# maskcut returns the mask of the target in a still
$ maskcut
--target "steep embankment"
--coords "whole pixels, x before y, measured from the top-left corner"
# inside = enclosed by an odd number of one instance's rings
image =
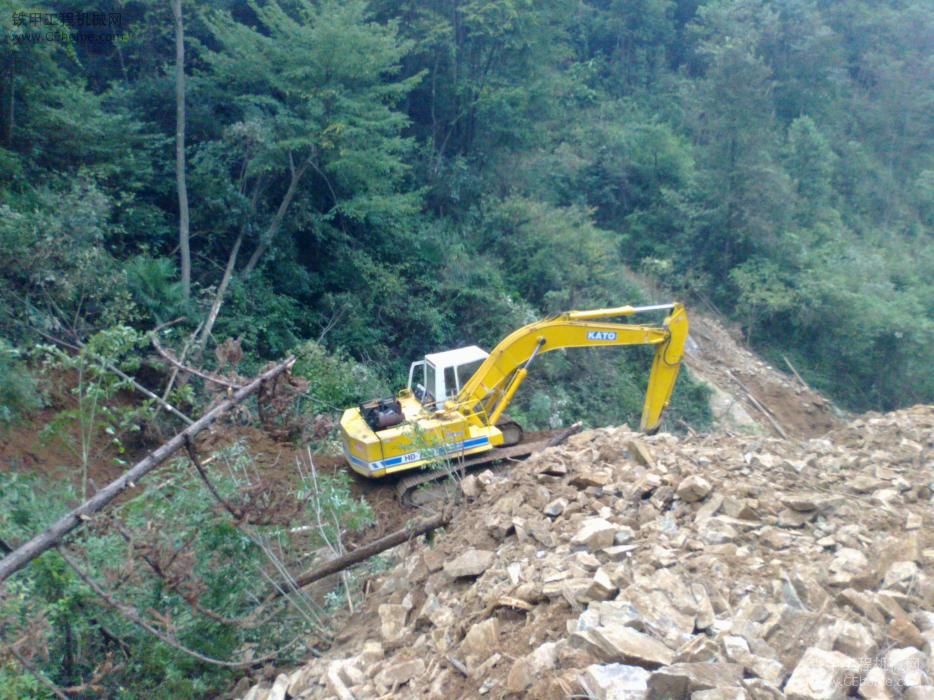
[[[929,698],[934,691],[934,532],[930,529],[934,457],[934,407],[920,406],[887,415],[869,414],[821,438],[801,440],[726,435],[641,437],[624,429],[606,428],[582,434],[502,473],[466,477],[461,486],[468,499],[448,529],[431,544],[419,541],[398,548],[396,567],[371,581],[369,597],[325,656],[246,693],[249,700],[324,697],[502,697],[689,698],[838,698],[859,690],[867,697]]]
[[[720,320],[696,310],[691,310],[691,329],[684,362],[691,373],[712,388],[711,407],[717,427],[724,431],[753,432],[780,437],[802,438],[819,436],[842,424],[838,413],[827,399],[807,386],[799,377],[790,375],[773,368],[740,343]]]

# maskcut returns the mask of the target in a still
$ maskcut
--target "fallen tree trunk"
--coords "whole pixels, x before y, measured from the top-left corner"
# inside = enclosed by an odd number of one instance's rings
[[[179,449],[185,446],[186,442],[210,425],[227,411],[258,391],[261,385],[289,369],[295,363],[295,358],[290,358],[265,372],[222,402],[191,425],[137,463],[120,477],[99,491],[92,497],[63,517],[43,532],[17,548],[0,561],[0,583],[31,561],[59,543],[65,535],[76,529],[85,521],[90,520],[91,516],[101,510],[120,494],[162,463]]]
[[[267,598],[266,602],[274,600],[333,574],[338,573],[355,564],[360,563],[379,553],[398,545],[408,540],[432,531],[449,523],[451,519],[451,513],[442,513],[426,520],[420,521],[366,545],[360,547],[338,558],[325,562],[322,566],[299,575],[294,581],[284,584]]]
[[[576,422],[547,441],[547,446],[551,447],[560,445],[573,435],[579,433],[582,429],[582,422]]]

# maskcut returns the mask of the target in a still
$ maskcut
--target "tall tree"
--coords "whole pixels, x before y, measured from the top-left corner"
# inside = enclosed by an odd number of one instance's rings
[[[208,19],[208,25],[222,50],[206,55],[217,94],[218,114],[229,119],[222,144],[217,144],[214,172],[222,171],[247,216],[231,223],[233,238],[218,296],[201,336],[205,343],[227,286],[237,271],[237,257],[249,244],[254,248],[239,275],[250,276],[278,239],[296,202],[300,200],[308,240],[336,230],[345,235],[356,227],[361,231],[377,222],[387,229],[395,219],[417,210],[418,192],[406,191],[404,180],[408,168],[403,160],[412,143],[401,135],[408,119],[395,107],[420,78],[398,79],[400,62],[410,46],[398,38],[395,23],[376,24],[363,1],[314,3],[304,0],[286,7],[274,2],[254,8],[258,29],[221,12]]]
[[[761,37],[776,21],[775,14],[763,0],[730,0],[701,7],[693,30],[698,39],[698,51],[706,65],[704,77],[696,83],[688,101],[694,112],[695,137],[703,155],[707,199],[710,209],[704,229],[698,240],[699,251],[715,274],[722,274],[743,261],[758,248],[773,247],[782,233],[788,185],[787,177],[776,160],[779,141],[771,98],[774,82],[772,73],[760,50]]]
[[[175,24],[175,86],[176,108],[176,177],[179,212],[179,245],[181,261],[181,280],[185,299],[190,298],[191,284],[191,261],[188,193],[186,179],[185,136],[186,124],[185,91],[185,72],[184,27],[181,0],[172,0],[172,7]]]

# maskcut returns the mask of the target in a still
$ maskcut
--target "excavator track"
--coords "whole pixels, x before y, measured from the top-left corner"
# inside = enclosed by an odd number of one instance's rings
[[[396,483],[395,488],[398,499],[403,505],[412,506],[411,495],[416,488],[425,484],[442,480],[454,475],[462,475],[481,466],[511,461],[518,461],[546,448],[560,444],[572,435],[580,431],[582,424],[576,423],[570,427],[554,433],[542,439],[532,440],[509,446],[497,448],[481,454],[459,459],[454,458],[448,467],[439,469],[422,471],[410,476],[400,478]]]
[[[504,441],[502,447],[518,446],[524,440],[524,431],[520,424],[504,416],[504,419],[499,421],[496,425],[503,435]]]

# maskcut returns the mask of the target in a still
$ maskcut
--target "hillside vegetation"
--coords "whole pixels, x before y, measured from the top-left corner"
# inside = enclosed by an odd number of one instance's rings
[[[114,27],[70,26],[64,3],[36,7],[4,0],[0,248],[3,335],[7,344],[28,345],[40,330],[82,338],[121,323],[143,329],[185,315],[191,332],[206,317],[219,285],[225,289],[212,337],[241,336],[250,360],[278,357],[309,338],[365,364],[390,386],[399,385],[409,362],[427,351],[470,342],[491,346],[509,330],[544,313],[640,300],[621,272],[626,265],[654,275],[679,295],[714,305],[742,323],[749,343],[790,355],[808,379],[848,407],[886,409],[932,398],[931,224],[934,219],[934,162],[931,149],[931,16],[922,2],[849,3],[729,1],[566,2],[562,1],[189,3],[182,7],[184,75],[176,73],[176,26],[169,3],[139,2],[101,6]],[[539,383],[530,393],[539,422],[571,408],[591,418],[625,418],[634,406],[600,413],[611,397],[626,396],[644,377],[644,368],[621,370],[617,356],[568,357],[548,370],[568,381]],[[190,254],[180,255],[176,89],[184,79],[184,169]],[[589,399],[569,387],[600,386]]]
[[[735,325],[747,345],[777,367],[795,366],[804,381],[845,409],[887,411],[934,400],[934,245],[932,12],[923,0],[783,0],[408,0],[106,1],[79,11],[67,2],[0,1],[0,552],[7,553],[101,486],[105,479],[217,402],[223,391],[195,375],[174,371],[153,349],[152,337],[190,366],[239,380],[292,353],[297,357],[289,406],[270,417],[258,403],[242,407],[225,436],[195,446],[216,482],[213,502],[187,459],[178,459],[59,552],[48,552],[0,589],[0,697],[50,697],[64,688],[71,696],[208,697],[223,690],[236,672],[301,658],[332,641],[328,616],[361,592],[349,573],[333,591],[268,607],[262,602],[284,573],[344,550],[341,537],[378,519],[341,472],[317,474],[307,447],[334,449],[334,420],[340,409],[403,387],[410,363],[429,352],[475,343],[488,349],[521,325],[560,311],[678,300]],[[638,425],[651,351],[557,351],[538,360],[509,414],[527,427]],[[664,428],[687,433],[710,425],[709,388],[683,371]],[[243,427],[259,416],[279,449],[251,452]],[[141,384],[177,408],[137,400]]]

